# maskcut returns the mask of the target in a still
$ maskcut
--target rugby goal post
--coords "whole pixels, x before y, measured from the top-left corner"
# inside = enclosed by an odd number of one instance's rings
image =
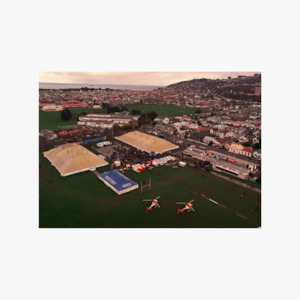
[[[151,178],[149,178],[149,183],[148,184],[144,184],[143,186],[143,181],[141,181],[141,193],[142,195],[143,191],[145,188],[149,188],[150,191],[151,189]]]

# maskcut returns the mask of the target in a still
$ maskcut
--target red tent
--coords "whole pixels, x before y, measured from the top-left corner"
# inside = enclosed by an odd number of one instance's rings
[[[144,166],[140,166],[139,169],[140,172],[145,171],[146,168]]]
[[[74,129],[72,130],[68,133],[74,134],[79,132],[79,130],[78,129]]]
[[[59,136],[63,136],[68,134],[68,131],[61,131],[57,134],[59,134]]]

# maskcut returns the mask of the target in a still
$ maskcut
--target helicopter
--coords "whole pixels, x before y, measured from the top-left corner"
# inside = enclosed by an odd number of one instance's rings
[[[177,209],[177,214],[183,213],[186,210],[188,212],[192,211],[190,210],[195,211],[193,208],[193,205],[191,204],[194,200],[194,199],[188,202],[176,202],[176,204],[185,204],[184,208],[180,209]]]
[[[146,213],[149,213],[147,212],[153,209],[151,208],[158,208],[156,207],[160,208],[159,204],[158,203],[158,199],[161,197],[159,196],[154,199],[146,199],[142,201],[152,201],[151,205],[148,207],[146,207]]]

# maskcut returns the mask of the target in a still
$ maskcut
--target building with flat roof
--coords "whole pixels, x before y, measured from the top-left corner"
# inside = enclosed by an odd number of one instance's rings
[[[122,125],[134,122],[136,122],[138,118],[130,115],[120,114],[101,114],[95,113],[93,114],[89,114],[82,116],[79,117],[79,122],[78,120],[77,124],[82,126],[99,127],[106,127],[103,125],[109,125],[109,127],[111,127],[115,124]]]
[[[43,111],[61,111],[63,110],[63,106],[62,105],[58,105],[52,104],[50,105],[43,105],[42,108]]]
[[[251,169],[250,169],[245,166],[240,165],[235,162],[228,159],[224,156],[222,156],[223,158],[218,157],[214,156],[212,152],[209,151],[208,154],[204,152],[201,152],[201,150],[196,148],[189,148],[183,151],[183,153],[196,159],[202,161],[207,161],[211,163],[213,169],[219,172],[223,172],[237,177],[242,179],[247,180],[251,171]]]

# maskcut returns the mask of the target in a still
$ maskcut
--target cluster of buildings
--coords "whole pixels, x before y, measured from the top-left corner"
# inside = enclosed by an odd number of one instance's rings
[[[40,90],[40,108],[46,111],[59,111],[65,108],[86,108],[90,106],[100,108],[105,103],[112,105],[123,105],[140,102],[147,104],[162,103],[192,107],[196,109],[194,114],[169,118],[158,116],[154,121],[151,133],[155,135],[165,134],[167,139],[179,138],[186,141],[191,147],[184,148],[184,154],[197,159],[210,162],[214,170],[224,172],[242,179],[247,179],[258,175],[261,157],[261,105],[260,101],[261,93],[260,82],[261,78],[260,73],[253,76],[241,76],[219,80],[197,79],[179,83],[163,88],[139,91],[129,90],[96,89],[58,90]],[[127,124],[138,124],[139,116],[131,115],[126,111],[112,114],[96,113],[79,116],[77,124],[79,130],[89,128],[97,130],[112,130],[115,124],[123,128]],[[59,136],[66,135],[75,136],[79,132],[56,132],[44,130],[39,134],[50,140],[55,140]]]
[[[261,137],[261,113],[260,104],[245,103],[242,105],[232,105],[226,110],[210,112],[199,115],[195,114],[194,115],[169,118],[157,118],[154,120],[165,128],[162,129],[177,135],[183,137],[217,147],[224,148],[230,152],[252,157],[255,151],[250,147],[260,143]]]
[[[223,108],[230,105],[231,100],[243,100],[247,99],[255,102],[260,101],[261,89],[260,83],[261,79],[260,73],[253,76],[239,76],[236,78],[219,79],[215,80],[211,79],[197,79],[189,81],[181,82],[163,88],[159,88],[154,90],[136,90],[114,89],[88,89],[84,88],[80,89],[68,89],[46,90],[40,90],[39,97],[40,106],[52,104],[61,105],[71,105],[71,107],[76,107],[99,105],[103,103],[108,103],[112,105],[123,105],[137,103],[160,103],[171,104],[183,106],[188,106],[206,109],[210,109],[218,107]]]
[[[185,154],[203,161],[209,161],[212,165],[213,169],[224,172],[242,179],[248,179],[257,175],[259,171],[261,156],[261,123],[260,104],[245,103],[238,106],[234,105],[230,106],[228,110],[213,113],[195,114],[187,116],[169,117],[158,117],[153,121],[157,124],[152,127],[151,134],[158,135],[163,133],[167,139],[173,141],[173,137],[180,138],[197,147],[187,148],[184,153]],[[118,124],[120,127],[127,123],[137,122],[138,116],[129,115],[128,112],[111,114],[90,114],[79,117],[78,125],[98,128],[112,128],[114,124]]]
[[[114,105],[118,105],[138,103],[149,95],[150,91],[138,91],[126,90],[96,89],[89,90],[79,89],[70,90],[68,89],[62,89],[58,90],[40,90],[39,97],[40,107],[47,105],[54,104],[58,105],[62,103],[66,106],[67,102],[75,104],[77,101],[77,107],[92,107],[101,105],[103,103],[108,103]]]

